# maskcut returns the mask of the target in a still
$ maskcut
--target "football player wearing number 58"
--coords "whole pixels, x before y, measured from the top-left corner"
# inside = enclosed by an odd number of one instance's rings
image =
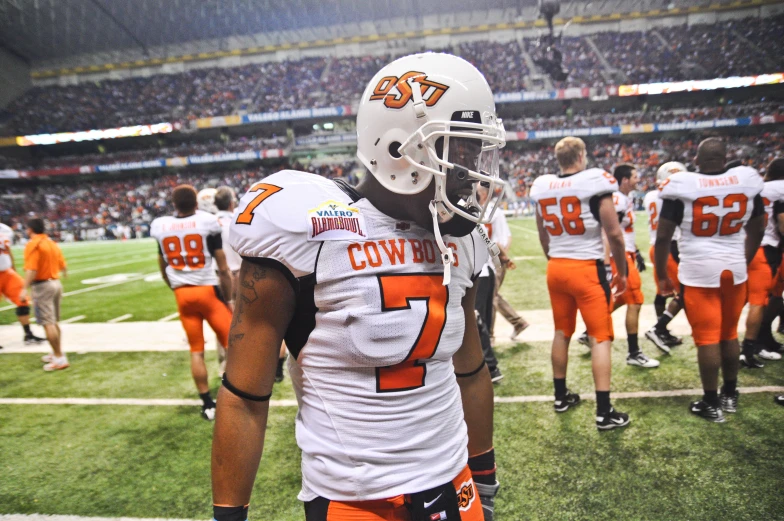
[[[762,178],[755,169],[743,166],[726,168],[726,144],[718,138],[709,138],[700,143],[695,161],[701,172],[679,172],[670,176],[660,188],[660,196],[663,200],[654,253],[657,277],[663,295],[672,294],[675,288],[667,273],[670,242],[677,226],[681,228],[679,279],[683,303],[697,349],[698,361],[704,396],[690,405],[690,412],[713,422],[725,422],[724,413],[735,413],[738,406],[737,376],[740,363],[740,351],[737,328],[739,319],[748,297],[748,266],[756,255],[764,234],[765,208],[761,195],[764,185]],[[719,396],[718,380],[720,368],[724,383]]]
[[[197,209],[197,192],[191,185],[181,185],[173,189],[172,200],[177,215],[156,218],[151,225],[151,234],[159,243],[159,267],[164,281],[174,292],[181,322],[186,333],[190,347],[191,371],[202,402],[202,417],[210,422],[215,417],[215,404],[209,392],[208,375],[204,359],[204,348],[203,321],[207,321],[216,334],[221,345],[226,345],[231,321],[231,310],[227,302],[232,290],[231,275],[223,249],[220,224],[216,216]]]
[[[279,346],[284,339],[290,353],[289,371],[299,405],[295,433],[302,452],[302,484],[300,495],[308,521],[353,519],[482,521],[492,519],[497,484],[493,446],[493,389],[480,344],[474,309],[476,279],[487,259],[487,247],[474,228],[492,218],[493,202],[478,203],[477,184],[485,182],[490,190],[503,185],[498,172],[498,150],[506,144],[502,122],[497,119],[492,93],[483,75],[469,63],[452,55],[427,53],[400,58],[379,71],[363,93],[357,115],[358,155],[368,171],[357,187],[304,172],[281,171],[252,186],[241,199],[231,230],[232,247],[243,257],[238,298],[229,340],[230,352],[218,408],[212,458],[214,516],[217,521],[244,521],[262,450]],[[256,518],[274,517],[274,512],[258,512]]]
[[[556,412],[565,412],[580,401],[579,395],[568,390],[566,383],[569,342],[575,330],[578,309],[584,321],[592,350],[592,365],[597,401],[596,425],[600,431],[624,427],[630,423],[629,415],[614,410],[610,401],[611,369],[611,348],[614,335],[611,314],[613,302],[610,285],[615,287],[616,298],[623,294],[627,286],[627,262],[624,239],[612,197],[619,185],[612,175],[599,168],[588,169],[585,143],[580,138],[566,137],[556,144],[555,153],[561,172],[537,177],[531,189],[531,197],[537,204],[537,223],[541,245],[548,259],[547,280],[555,326],[552,355],[555,396],[554,408]],[[602,232],[605,232],[617,269],[614,278],[610,266],[606,264]]]

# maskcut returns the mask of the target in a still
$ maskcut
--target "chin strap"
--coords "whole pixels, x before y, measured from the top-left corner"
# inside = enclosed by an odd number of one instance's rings
[[[476,229],[480,236],[484,241],[487,248],[496,270],[501,267],[500,253],[500,249],[495,242],[491,240],[487,234],[485,227],[481,224],[477,224]]]
[[[438,213],[435,201],[431,201],[429,204],[429,208],[433,219],[433,229],[435,238],[441,254],[441,258],[444,265],[443,285],[445,286],[449,285],[451,278],[451,266],[454,262],[454,254],[453,250],[445,245],[441,236],[438,219]]]

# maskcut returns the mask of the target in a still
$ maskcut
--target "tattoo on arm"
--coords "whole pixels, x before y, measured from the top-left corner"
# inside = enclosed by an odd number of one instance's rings
[[[258,293],[255,286],[256,282],[267,278],[266,268],[253,264],[240,272],[240,286],[238,289],[239,297],[231,326],[233,330],[241,324],[245,313],[247,305],[251,304],[259,299]],[[234,334],[231,339],[233,341],[239,341],[245,334]]]

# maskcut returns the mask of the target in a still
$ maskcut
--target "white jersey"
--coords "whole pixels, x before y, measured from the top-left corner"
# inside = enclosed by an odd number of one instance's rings
[[[151,224],[150,235],[158,241],[160,250],[167,262],[166,273],[173,289],[182,286],[216,286],[218,281],[213,264],[212,245],[220,242],[221,228],[215,215],[197,209],[196,214],[186,217],[167,216],[156,218]]]
[[[382,213],[349,187],[316,175],[288,170],[267,177],[242,197],[231,231],[231,244],[242,257],[258,257],[277,261],[298,288],[297,311],[284,339],[291,354],[289,367],[299,407],[296,419],[296,439],[302,451],[302,488],[298,499],[308,501],[320,496],[345,502],[378,499],[424,490],[453,479],[467,464],[467,432],[452,357],[463,344],[465,324],[461,301],[487,260],[487,250],[477,232],[461,238],[444,236],[444,240],[457,254],[449,286],[443,286],[443,267],[434,235],[413,223],[397,221]]]
[[[550,237],[549,246],[549,257],[554,258],[562,258],[582,260],[597,260],[604,259],[604,249],[598,212],[598,201],[601,196],[612,194],[619,187],[613,176],[601,169],[593,168],[572,175],[558,176],[550,174],[541,176],[535,180],[530,191],[530,198],[537,202],[537,210]]]
[[[218,211],[216,216],[221,227],[222,242],[224,255],[225,255],[228,267],[230,271],[234,272],[240,269],[242,259],[230,245],[230,234],[231,224],[234,220],[233,213],[228,211]]]
[[[484,224],[489,238],[501,247],[505,249],[509,246],[511,238],[511,234],[506,217],[500,207],[495,212],[490,222]],[[480,276],[485,276],[489,275],[489,270],[495,271],[496,269],[491,258],[488,258],[488,261],[483,268]]]
[[[762,242],[762,246],[770,246],[778,248],[781,241],[781,236],[779,233],[778,228],[776,207],[778,207],[778,212],[782,212],[784,203],[784,180],[764,182],[764,187],[761,193],[766,213],[766,224],[765,233]]]
[[[616,212],[619,216],[621,229],[624,237],[625,251],[634,253],[637,249],[635,241],[635,235],[634,228],[635,216],[633,206],[633,200],[619,191],[613,192],[613,202]]]
[[[695,287],[720,287],[721,272],[728,270],[732,272],[736,285],[748,280],[744,245],[746,236],[744,226],[751,217],[755,198],[763,190],[763,180],[755,169],[739,165],[720,174],[711,175],[688,172],[675,173],[661,186],[660,193],[662,199],[679,201],[682,206],[680,252],[679,279],[682,284]]]
[[[643,205],[648,215],[648,227],[650,243],[651,246],[655,246],[659,217],[662,207],[663,202],[659,194],[659,190],[653,190],[646,194],[643,201]],[[673,240],[678,241],[680,238],[680,228],[677,227],[673,236]]]
[[[11,247],[13,243],[14,232],[10,227],[4,224],[0,223],[0,273],[13,268],[10,253]]]

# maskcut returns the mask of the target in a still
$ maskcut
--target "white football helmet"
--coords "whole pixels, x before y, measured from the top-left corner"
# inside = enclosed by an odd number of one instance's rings
[[[418,194],[435,181],[435,195],[431,205],[434,222],[434,232],[446,267],[444,283],[448,283],[448,267],[453,261],[453,252],[443,244],[438,226],[456,215],[477,223],[485,223],[491,219],[500,199],[488,198],[484,204],[479,204],[476,194],[478,182],[484,183],[492,193],[505,183],[499,177],[499,151],[505,144],[505,132],[501,120],[497,118],[493,95],[485,78],[473,65],[459,57],[440,53],[421,53],[400,58],[381,69],[369,83],[362,96],[357,114],[358,157],[380,184],[390,191],[401,194]],[[447,175],[475,181],[472,195],[464,195],[459,203],[448,200],[446,190]],[[478,212],[470,211],[473,206]]]
[[[657,182],[661,183],[667,179],[673,174],[678,172],[687,171],[687,167],[683,164],[679,162],[671,161],[673,162],[667,162],[660,166],[657,172],[656,177]]]
[[[214,188],[206,188],[199,191],[197,195],[198,209],[204,211],[214,214],[218,214],[218,209],[215,203],[215,197],[217,190]]]

